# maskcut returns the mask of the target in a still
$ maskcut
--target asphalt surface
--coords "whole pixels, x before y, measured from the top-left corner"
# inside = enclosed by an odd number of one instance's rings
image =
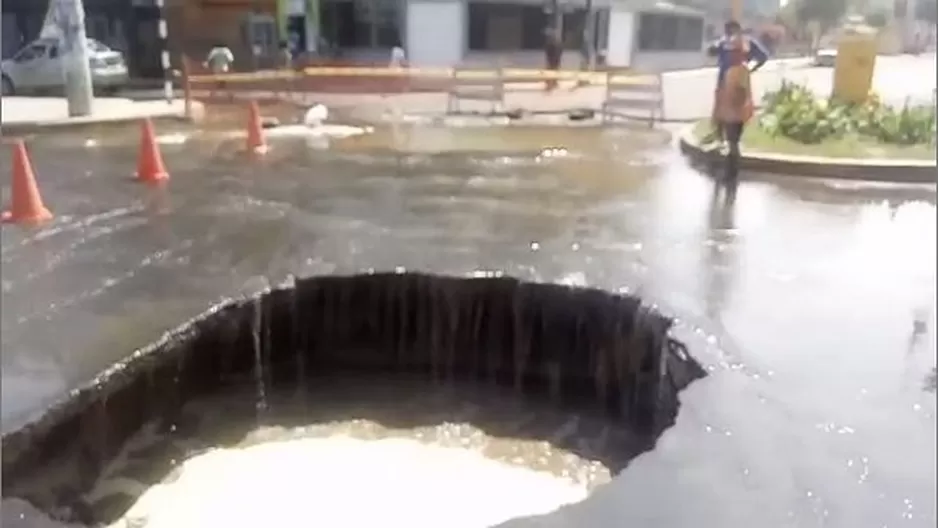
[[[655,133],[615,129],[406,128],[326,145],[306,138],[276,138],[269,156],[256,162],[238,153],[241,140],[206,135],[162,147],[173,181],[161,192],[132,183],[136,135],[102,137],[92,146],[83,138],[37,138],[29,146],[45,200],[58,217],[38,230],[2,227],[2,413],[4,430],[15,427],[119,358],[223,298],[262,289],[289,276],[403,268],[460,274],[493,269],[530,279],[636,290],[681,319],[676,333],[713,374],[685,391],[677,424],[663,435],[658,445],[590,499],[537,522],[537,526],[806,527],[880,528],[884,526],[927,527],[935,525],[935,396],[923,386],[935,367],[934,314],[936,250],[935,187],[853,186],[747,173],[732,200],[706,175],[686,165],[667,138]],[[435,146],[410,154],[396,149],[429,141]]]

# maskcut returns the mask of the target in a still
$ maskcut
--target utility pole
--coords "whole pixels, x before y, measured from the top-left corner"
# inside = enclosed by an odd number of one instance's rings
[[[93,88],[90,70],[89,57],[85,24],[85,14],[82,0],[54,0],[50,8],[58,11],[56,19],[59,23],[61,32],[60,51],[64,73],[65,87],[69,116],[86,116],[92,114]]]

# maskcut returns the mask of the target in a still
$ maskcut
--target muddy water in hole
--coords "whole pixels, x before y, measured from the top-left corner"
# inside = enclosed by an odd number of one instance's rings
[[[113,521],[114,517],[148,522],[147,526],[251,526],[258,518],[303,519],[304,523],[337,526],[396,525],[419,526],[491,526],[517,516],[548,512],[562,504],[582,500],[590,490],[609,480],[609,471],[597,460],[618,456],[625,461],[629,445],[639,445],[626,429],[608,424],[601,415],[556,408],[547,403],[518,398],[513,392],[466,385],[428,387],[424,380],[400,378],[313,378],[300,390],[273,390],[267,394],[267,407],[260,425],[253,406],[256,394],[252,385],[188,405],[170,441],[153,424],[134,437],[85,499],[98,519]],[[575,444],[580,456],[557,446]],[[362,504],[374,499],[389,507]]]
[[[2,257],[3,426],[10,429],[108,364],[223,297],[262,289],[290,274],[333,273],[402,268],[461,274],[494,269],[524,278],[638,291],[681,319],[677,332],[712,374],[683,393],[678,423],[664,434],[655,450],[634,460],[627,470],[586,500],[538,521],[548,526],[618,526],[635,523],[669,526],[832,526],[836,527],[933,526],[935,521],[935,396],[925,388],[934,368],[935,214],[933,188],[847,185],[749,174],[730,201],[700,172],[687,166],[663,137],[626,130],[460,129],[394,127],[325,145],[302,138],[278,138],[266,160],[249,160],[238,153],[238,140],[216,133],[163,147],[174,180],[164,192],[152,192],[127,182],[135,158],[134,138],[103,137],[94,149],[63,137],[33,142],[31,149],[46,200],[58,217],[37,232],[4,227]]]

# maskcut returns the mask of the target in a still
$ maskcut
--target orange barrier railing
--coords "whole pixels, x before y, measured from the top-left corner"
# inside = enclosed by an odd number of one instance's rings
[[[550,80],[574,81],[581,85],[605,85],[610,78],[605,71],[583,71],[504,68],[500,69],[432,68],[399,68],[353,65],[315,64],[293,69],[272,70],[251,72],[209,73],[199,63],[183,57],[181,76],[187,111],[191,113],[191,101],[193,97],[213,99],[220,94],[233,101],[237,92],[249,92],[255,98],[287,99],[309,93],[386,94],[406,92],[449,92],[456,82],[456,71],[461,82],[473,78],[483,82],[487,79],[497,79],[505,86],[546,82]],[[638,77],[623,77],[620,72],[614,81],[618,83],[644,82]]]

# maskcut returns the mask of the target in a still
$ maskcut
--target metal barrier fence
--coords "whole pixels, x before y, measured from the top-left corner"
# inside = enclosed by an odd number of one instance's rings
[[[664,114],[664,101],[661,75],[646,76],[638,78],[626,72],[607,71],[606,92],[601,111],[604,122],[616,117],[635,119],[647,119],[650,127],[654,126],[656,120],[663,120]],[[621,76],[628,77],[630,82],[617,82],[616,79]],[[644,115],[635,115],[636,111]]]
[[[199,63],[183,57],[180,75],[185,97],[187,114],[191,115],[191,102],[194,98],[211,100],[224,99],[233,100],[241,94],[256,99],[294,100],[301,103],[305,94],[323,93],[388,95],[398,93],[435,92],[448,94],[446,112],[457,111],[459,100],[490,101],[494,110],[504,107],[505,92],[513,85],[544,83],[551,80],[576,82],[578,86],[589,85],[606,86],[606,93],[600,110],[611,115],[626,107],[650,113],[652,120],[661,116],[660,78],[634,75],[626,71],[572,71],[505,68],[484,70],[464,68],[403,68],[327,65],[314,65],[301,68],[252,72],[208,73]],[[657,93],[660,99],[654,105],[643,99],[624,95],[632,93]]]
[[[448,91],[446,112],[451,113],[459,111],[459,102],[463,100],[485,101],[489,102],[493,113],[499,110],[504,110],[505,81],[503,71],[499,68],[487,76],[474,75],[474,71],[458,68],[452,72],[452,84]]]

